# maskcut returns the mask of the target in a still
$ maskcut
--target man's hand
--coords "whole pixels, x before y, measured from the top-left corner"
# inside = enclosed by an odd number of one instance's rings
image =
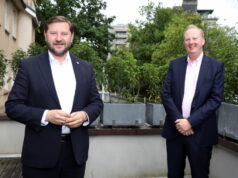
[[[177,119],[175,122],[176,129],[182,134],[187,136],[190,135],[194,134],[194,132],[190,123],[187,119]]]
[[[75,128],[81,126],[84,122],[88,120],[87,115],[84,111],[80,111],[72,113],[71,112],[69,119],[68,117],[65,123],[66,126],[70,128]]]
[[[68,114],[61,110],[48,110],[46,115],[46,119],[45,120],[51,123],[58,125],[65,125],[66,119],[67,121],[69,117],[70,119],[70,114]]]
[[[185,136],[193,135],[194,133],[193,129],[192,128],[187,131],[180,134],[183,134]]]

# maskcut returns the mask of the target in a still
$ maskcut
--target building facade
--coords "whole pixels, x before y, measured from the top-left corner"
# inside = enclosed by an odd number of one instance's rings
[[[0,0],[0,50],[3,51],[4,56],[7,60],[11,60],[12,54],[14,52],[18,49],[22,49],[26,51],[31,43],[35,41],[35,29],[38,25],[38,23],[35,11],[35,0]],[[5,79],[5,84],[3,88],[0,88],[0,109],[5,101],[8,92],[12,85],[12,73],[8,64]]]
[[[127,42],[129,35],[129,30],[128,25],[120,24],[112,26],[112,29],[110,29],[110,32],[114,34],[115,36],[114,40],[112,42],[112,49],[117,49],[117,48],[122,46],[129,47],[129,43]]]
[[[211,24],[217,21],[217,18],[211,17],[210,17],[212,14],[214,10],[212,9],[197,9],[198,4],[198,0],[183,0],[182,7],[185,11],[193,11],[199,13],[202,19],[210,24]]]
[[[27,50],[30,44],[31,43],[35,41],[35,27],[36,29],[38,23],[37,20],[35,11],[34,0],[1,0],[0,3],[0,49],[4,51],[4,56],[5,54],[6,59],[11,59],[11,54],[15,51],[20,48],[24,50]]]
[[[197,10],[197,0],[183,0],[182,6],[184,10],[198,11]]]

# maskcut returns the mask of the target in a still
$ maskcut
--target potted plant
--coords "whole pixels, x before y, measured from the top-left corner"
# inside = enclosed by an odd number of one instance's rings
[[[138,71],[137,60],[133,56],[133,54],[126,50],[118,50],[113,55],[107,62],[105,66],[105,71],[107,78],[107,88],[110,93],[115,93],[110,96],[110,102],[104,104],[104,109],[102,115],[102,122],[104,126],[143,126],[145,123],[145,104],[143,103],[136,102],[138,97],[139,85]]]
[[[160,94],[162,89],[163,83],[167,70],[167,65],[162,66],[158,66],[154,64],[146,63],[144,63],[140,68],[140,85],[141,83],[140,95],[147,99],[146,106],[146,122],[152,126],[163,126],[166,114],[163,106],[161,102]]]

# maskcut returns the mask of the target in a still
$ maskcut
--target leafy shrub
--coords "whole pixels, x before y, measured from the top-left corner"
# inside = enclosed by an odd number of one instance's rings
[[[4,84],[4,78],[6,71],[6,59],[4,57],[3,52],[4,51],[0,50],[0,86],[1,88]]]

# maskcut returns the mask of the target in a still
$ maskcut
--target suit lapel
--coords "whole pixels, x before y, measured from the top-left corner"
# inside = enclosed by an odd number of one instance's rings
[[[76,82],[76,88],[74,98],[72,110],[74,110],[74,108],[76,105],[77,98],[79,97],[80,93],[83,93],[79,91],[81,90],[80,89],[82,88],[82,83],[83,77],[82,79],[83,74],[83,70],[82,65],[80,60],[75,57],[71,55],[71,57],[70,55],[72,63],[75,76]]]
[[[40,69],[41,73],[41,74],[43,77],[49,90],[50,94],[50,96],[52,96],[58,108],[61,108],[60,104],[55,87],[52,74],[50,65],[48,52],[46,52],[41,55],[39,60],[38,61],[38,65]]]
[[[178,76],[179,78],[179,82],[181,86],[179,87],[180,91],[180,98],[181,104],[183,99],[184,93],[185,77],[186,76],[187,60],[187,56],[185,56],[185,57],[181,59],[180,75]]]
[[[209,61],[207,57],[204,55],[201,65],[198,78],[196,89],[196,94],[202,86],[203,81],[205,76],[208,74],[206,74],[208,70],[209,65],[208,67],[208,65]]]
[[[202,61],[200,69],[197,83],[195,92],[194,97],[192,104],[192,106],[194,106],[196,102],[196,98],[199,94],[200,89],[201,91],[202,85],[204,82],[204,76],[205,78],[208,74],[206,73],[210,70],[208,69],[209,67],[208,62],[209,64],[209,58],[208,60],[207,56],[204,55]]]

